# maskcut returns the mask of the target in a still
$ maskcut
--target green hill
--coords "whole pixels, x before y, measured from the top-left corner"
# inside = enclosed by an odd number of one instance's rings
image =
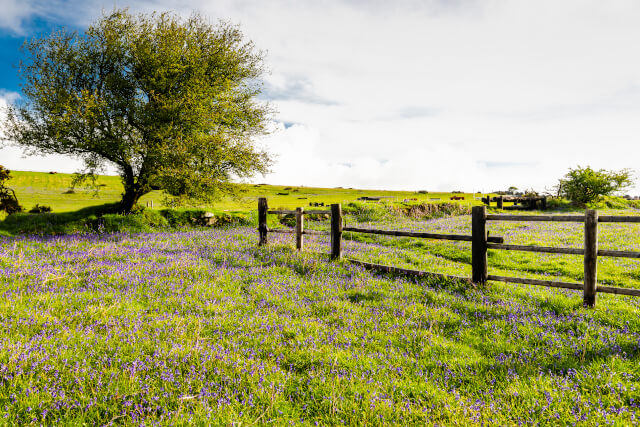
[[[452,193],[420,193],[409,191],[360,190],[351,188],[327,188],[257,184],[243,184],[241,193],[235,198],[227,197],[207,207],[223,210],[256,210],[258,197],[267,197],[271,208],[284,208],[307,207],[312,203],[344,203],[356,200],[361,197],[377,197],[392,202],[400,202],[407,200],[418,202],[429,202],[448,201]],[[36,204],[50,206],[54,212],[65,212],[118,201],[123,190],[119,176],[99,176],[97,182],[99,186],[98,192],[88,187],[80,187],[70,191],[73,174],[20,171],[12,171],[12,179],[6,184],[14,189],[21,204],[27,210]],[[163,208],[163,192],[155,191],[142,198],[140,204],[145,205],[152,200],[154,208]],[[464,204],[473,203],[473,194],[456,194],[465,197]]]

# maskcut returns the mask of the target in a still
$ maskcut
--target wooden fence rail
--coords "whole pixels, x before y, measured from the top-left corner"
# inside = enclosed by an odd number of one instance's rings
[[[442,240],[465,241],[472,241],[472,236],[461,235],[443,234],[417,232],[413,232],[394,230],[382,230],[365,228],[351,227],[344,227],[342,231],[358,232],[363,233],[404,237],[410,237]],[[502,243],[505,240],[501,237],[487,237],[488,242]]]
[[[295,210],[268,210],[267,200],[260,197],[258,205],[259,210],[258,217],[259,245],[267,244],[267,232],[296,234],[296,249],[303,250],[305,234],[331,235],[331,259],[338,259],[342,258],[342,232],[353,232],[392,236],[472,242],[472,276],[469,281],[475,284],[485,284],[488,280],[578,290],[583,290],[583,305],[594,308],[597,292],[636,296],[640,296],[640,289],[634,289],[597,285],[597,257],[618,257],[640,259],[640,252],[609,250],[598,250],[598,223],[640,223],[640,216],[599,216],[596,210],[587,210],[584,215],[487,215],[485,206],[472,207],[472,236],[389,230],[384,230],[356,227],[343,227],[341,204],[331,204],[331,210],[321,210],[305,211],[302,207]],[[488,274],[488,250],[509,250],[544,253],[580,255],[584,257],[584,276],[583,283],[500,276]],[[577,222],[584,223],[585,231],[584,248],[566,248],[505,244],[503,237],[488,236],[487,221],[536,221]],[[382,271],[423,276],[445,277],[468,280],[467,278],[387,266],[349,259],[349,261],[367,268],[374,268]],[[331,216],[331,232],[304,230],[304,214],[327,214]],[[267,229],[267,214],[296,214],[296,230]]]

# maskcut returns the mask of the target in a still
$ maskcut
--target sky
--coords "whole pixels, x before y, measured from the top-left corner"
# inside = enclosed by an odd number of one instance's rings
[[[81,30],[115,7],[146,13],[171,10],[186,17],[197,10],[214,23],[220,18],[239,25],[247,39],[267,53],[264,98],[277,110],[274,120],[275,132],[257,142],[276,157],[273,173],[253,180],[275,184],[378,189],[487,192],[515,186],[520,189],[550,190],[570,168],[589,166],[611,170],[629,168],[640,174],[640,1],[630,0],[420,0],[215,0],[0,0],[0,107],[21,97],[15,65],[21,57],[19,47],[24,39],[48,33],[60,27]],[[0,163],[11,169],[69,172],[77,171],[81,162],[60,156],[23,158],[18,147],[0,147]],[[629,193],[640,194],[640,184]]]

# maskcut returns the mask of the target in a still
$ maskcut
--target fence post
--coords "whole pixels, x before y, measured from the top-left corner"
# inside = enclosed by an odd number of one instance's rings
[[[472,208],[472,282],[478,284],[485,284],[487,280],[488,274],[487,245],[486,216],[486,206],[476,206]]]
[[[332,204],[331,207],[331,259],[341,259],[342,224],[341,204]]]
[[[267,243],[267,213],[268,209],[267,198],[261,197],[258,201],[258,220],[259,242],[259,246],[266,245]]]
[[[585,233],[584,256],[584,280],[583,303],[584,307],[595,307],[597,281],[597,253],[598,249],[597,234],[598,212],[595,210],[585,210]]]
[[[304,241],[303,233],[304,231],[304,212],[303,208],[299,207],[296,210],[296,250],[303,251]]]
[[[499,196],[497,200],[497,208],[499,209],[503,209],[503,196]]]

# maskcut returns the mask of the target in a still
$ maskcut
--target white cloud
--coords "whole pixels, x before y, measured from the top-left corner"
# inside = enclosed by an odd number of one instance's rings
[[[0,10],[3,10],[0,14],[0,30],[7,30],[13,33],[22,34],[23,32],[22,24],[23,20],[29,16],[32,12],[30,4],[26,1],[14,0],[0,0]]]
[[[0,165],[9,169],[35,171],[42,171],[46,172],[51,171],[72,173],[81,169],[82,161],[75,159],[65,156],[57,155],[35,156],[25,156],[21,148],[15,146],[4,144],[0,139]],[[0,135],[3,135],[3,125],[6,119],[6,115],[5,111],[8,104],[16,101],[19,97],[18,93],[0,91]]]

